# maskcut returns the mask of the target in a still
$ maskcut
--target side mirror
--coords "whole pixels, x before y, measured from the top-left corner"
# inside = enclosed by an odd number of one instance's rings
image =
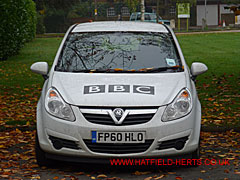
[[[46,62],[37,62],[33,64],[32,64],[30,68],[32,72],[43,75],[44,79],[47,79],[48,75],[47,77],[48,71],[48,63]]]
[[[198,75],[205,73],[208,69],[208,68],[205,64],[197,62],[193,62],[195,63],[192,63],[191,68],[191,72],[193,80],[195,80]]]

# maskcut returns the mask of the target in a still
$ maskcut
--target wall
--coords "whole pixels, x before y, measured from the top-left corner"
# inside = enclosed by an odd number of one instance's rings
[[[235,24],[235,15],[233,11],[230,11],[230,9],[224,9],[224,7],[236,6],[240,6],[240,5],[233,5],[221,4],[220,7],[221,18],[221,22],[223,22],[224,19],[226,25],[228,26],[230,24]]]
[[[207,5],[207,25],[211,26],[215,26],[218,25],[218,5]],[[203,5],[197,5],[197,26],[201,26],[202,24],[202,18],[205,18],[205,6]]]

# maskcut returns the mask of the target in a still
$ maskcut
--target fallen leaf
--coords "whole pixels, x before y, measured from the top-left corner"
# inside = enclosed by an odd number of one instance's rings
[[[152,173],[150,171],[142,172],[136,171],[132,174],[137,175],[144,175]]]
[[[220,157],[226,157],[226,155],[217,155]]]
[[[166,175],[162,175],[153,179],[155,179],[156,180],[161,179]]]
[[[106,178],[107,176],[103,174],[101,174],[96,177],[98,178]]]
[[[224,170],[225,173],[229,173],[229,170],[227,169]]]
[[[152,178],[153,177],[148,177],[143,180],[151,180]]]
[[[83,175],[85,173],[83,172],[80,172],[76,173],[73,174],[77,175]]]
[[[2,178],[8,178],[10,176],[8,175],[0,175]]]
[[[179,177],[174,178],[177,180],[182,180],[184,178],[177,176]]]

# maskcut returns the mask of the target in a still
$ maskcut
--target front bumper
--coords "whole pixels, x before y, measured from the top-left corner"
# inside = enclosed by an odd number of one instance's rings
[[[40,146],[46,153],[50,155],[49,158],[54,157],[53,155],[60,156],[82,158],[106,158],[104,159],[113,158],[125,158],[129,157],[133,158],[156,157],[178,156],[192,152],[197,149],[199,141],[201,118],[200,104],[197,104],[190,114],[180,119],[168,122],[162,122],[161,117],[164,111],[165,107],[159,107],[151,121],[143,124],[124,126],[113,126],[94,124],[87,121],[83,116],[78,107],[72,107],[76,118],[76,122],[70,122],[56,118],[48,114],[39,102],[37,112],[37,129]],[[146,141],[150,142],[148,147],[143,152],[120,153],[120,154],[105,152],[104,151],[98,152],[90,149],[86,142],[91,140],[91,130],[100,131],[126,131],[130,132],[135,131],[146,131]],[[172,142],[181,138],[185,138],[184,146],[180,149],[177,149],[173,147],[165,146],[165,148],[161,148],[161,145],[167,142]],[[60,148],[56,148],[51,137],[64,140],[68,143],[75,143],[75,146],[67,146]]]

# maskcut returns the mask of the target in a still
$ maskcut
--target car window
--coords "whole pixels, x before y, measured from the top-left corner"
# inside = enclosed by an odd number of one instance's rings
[[[149,14],[145,14],[144,17],[146,21],[150,21],[151,19],[150,15]],[[137,16],[137,20],[141,20],[141,14],[138,14]]]
[[[141,14],[138,14],[137,16],[137,20],[141,20]]]
[[[145,20],[149,20],[147,21],[151,20],[150,15],[149,14],[145,14]]]
[[[130,18],[130,21],[135,21],[136,17],[136,14],[132,14]]]
[[[150,14],[151,21],[152,20],[156,20],[156,14]]]
[[[171,36],[166,33],[149,33],[117,32],[97,32],[95,33],[73,33],[69,35],[64,45],[55,70],[60,71],[75,72],[87,70],[97,70],[120,69],[130,71],[139,71],[143,69],[148,69],[178,66],[181,65],[177,51]]]

